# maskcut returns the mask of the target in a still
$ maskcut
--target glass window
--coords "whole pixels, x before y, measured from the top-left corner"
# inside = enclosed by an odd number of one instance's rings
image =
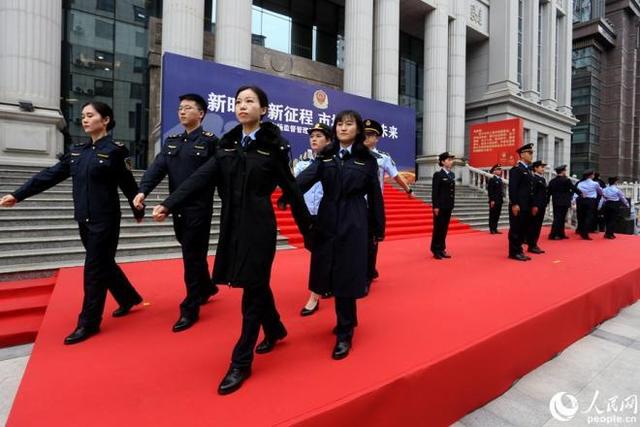
[[[112,23],[104,21],[100,19],[95,19],[95,36],[100,38],[109,39],[113,39],[114,34],[113,25]]]
[[[518,0],[518,35],[517,68],[517,81],[522,89],[522,85],[523,55],[523,0]]]
[[[134,63],[133,68],[134,73],[142,73],[146,70],[147,62],[146,58],[135,57],[134,59]]]
[[[96,96],[113,97],[113,81],[103,80],[96,79],[94,83],[94,89],[93,93]],[[93,94],[89,93],[87,94],[90,96]]]
[[[97,0],[96,8],[103,11],[110,12],[114,12],[115,10],[115,0]]]
[[[144,86],[140,84],[135,83],[131,83],[130,86],[130,98],[137,99],[142,99],[144,95]]]

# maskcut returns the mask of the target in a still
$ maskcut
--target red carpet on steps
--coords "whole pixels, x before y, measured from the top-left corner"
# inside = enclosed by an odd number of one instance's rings
[[[424,236],[431,233],[433,229],[433,218],[431,205],[417,198],[408,196],[402,191],[397,189],[387,182],[384,189],[384,199],[386,219],[386,239]],[[296,226],[290,210],[282,211],[275,207],[275,203],[282,192],[276,191],[272,197],[280,234],[288,238],[289,244],[299,248],[303,247],[303,239]],[[468,225],[460,222],[453,216],[450,223],[449,233],[468,232],[473,230]]]
[[[126,273],[144,296],[146,303],[124,318],[105,317],[100,334],[76,346],[63,346],[62,339],[74,328],[82,294],[82,269],[62,269],[8,421],[8,426],[112,426],[116,425],[191,426],[258,426],[269,425],[348,426],[447,425],[507,390],[515,380],[538,366],[640,296],[640,238],[620,235],[617,240],[594,240],[542,241],[547,253],[525,263],[508,260],[506,236],[474,233],[453,235],[447,241],[452,260],[437,261],[427,255],[428,238],[382,242],[379,257],[380,277],[369,296],[358,303],[359,325],[356,331],[352,354],[343,361],[332,361],[334,313],[331,300],[323,300],[316,315],[303,318],[298,314],[309,293],[306,288],[309,254],[302,250],[277,252],[272,278],[276,302],[290,335],[269,354],[256,356],[252,376],[238,392],[224,397],[216,394],[217,384],[227,370],[231,350],[240,330],[240,290],[225,288],[202,309],[200,322],[188,331],[176,334],[169,329],[178,316],[178,304],[183,296],[181,260],[122,264]],[[616,254],[615,263],[601,263],[604,252]],[[110,298],[105,312],[109,314],[116,306]]]
[[[46,310],[56,279],[55,275],[50,277],[6,282],[0,282],[0,348],[33,342],[35,339]]]

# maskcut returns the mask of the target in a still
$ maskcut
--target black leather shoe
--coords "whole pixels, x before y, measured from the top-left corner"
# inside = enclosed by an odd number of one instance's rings
[[[375,280],[375,279],[379,278],[379,272],[376,270],[374,270],[373,277],[372,279]]]
[[[84,341],[99,332],[99,327],[90,327],[78,326],[71,334],[64,339],[64,345],[70,345],[78,343]]]
[[[344,358],[348,356],[351,346],[351,342],[346,340],[342,341],[338,340],[333,350],[332,354],[332,358],[335,360],[339,360]]]
[[[207,289],[200,298],[200,305],[203,305],[209,302],[209,299],[214,296],[219,292],[219,288],[216,286]]]
[[[442,251],[440,254],[441,257],[447,259],[451,258],[451,254],[450,256],[446,251]]]
[[[192,326],[197,322],[198,318],[197,316],[181,316],[178,320],[173,326],[172,328],[173,332],[179,332],[188,329]]]
[[[142,301],[141,299],[140,301],[133,303],[122,305],[112,312],[112,317],[122,317],[128,314],[132,308],[136,305],[140,304]]]
[[[438,260],[442,260],[443,258],[441,254],[439,253],[433,253],[433,257]]]
[[[218,387],[218,394],[223,395],[229,394],[239,389],[244,381],[250,377],[251,373],[251,367],[243,368],[237,368],[231,367],[225,375]]]
[[[284,339],[287,335],[287,331],[283,329],[283,331],[278,335],[274,337],[265,337],[263,341],[256,346],[255,351],[258,354],[263,354],[271,352],[275,346],[278,341]]]
[[[605,233],[604,238],[607,239],[615,239],[615,236],[611,235],[606,235]]]
[[[588,234],[586,235],[581,235],[581,238],[584,240],[593,240]]]
[[[527,261],[531,259],[531,258],[524,255],[525,254],[518,253],[520,254],[513,255],[509,255],[509,258],[512,259],[520,261]]]
[[[316,304],[312,309],[307,309],[306,306],[301,310],[300,315],[304,317],[305,316],[309,316],[315,313],[319,308],[319,299],[318,301],[317,299]]]
[[[540,248],[536,246],[528,249],[528,252],[536,254],[542,254],[546,252]]]
[[[563,237],[557,236],[551,236],[550,235],[549,240],[563,240]]]

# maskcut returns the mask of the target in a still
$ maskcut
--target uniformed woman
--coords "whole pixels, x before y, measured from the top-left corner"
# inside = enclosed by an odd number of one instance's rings
[[[85,340],[98,332],[108,290],[120,306],[113,313],[114,318],[126,315],[133,306],[143,301],[115,261],[115,255],[119,237],[121,214],[118,186],[128,199],[137,222],[141,221],[145,210],[136,210],[131,203],[138,191],[138,187],[125,161],[129,154],[127,149],[120,143],[113,141],[110,132],[115,126],[112,109],[105,103],[94,101],[84,105],[82,111],[82,123],[84,130],[90,137],[91,141],[75,143],[57,164],[38,173],[16,191],[0,199],[0,206],[11,207],[16,203],[50,188],[71,176],[73,185],[74,219],[78,222],[81,240],[86,251],[84,270],[84,300],[76,329],[64,339],[64,344],[74,344]]]
[[[296,178],[302,192],[307,192],[317,181],[322,183],[324,193],[318,210],[317,230],[311,243],[310,289],[318,295],[330,292],[334,295],[337,324],[334,331],[338,338],[331,357],[337,360],[346,357],[350,351],[354,329],[357,323],[356,299],[366,296],[368,257],[368,232],[370,226],[376,240],[381,241],[384,237],[385,221],[383,201],[378,176],[378,164],[364,143],[364,126],[360,115],[355,111],[342,111],[336,115],[332,131],[333,143],[322,153],[322,158],[313,163]]]
[[[278,185],[291,201],[293,214],[303,235],[307,234],[311,227],[311,217],[289,167],[289,143],[281,136],[279,127],[269,122],[261,122],[262,117],[267,113],[269,103],[265,92],[257,86],[244,86],[238,89],[235,99],[235,114],[240,124],[223,136],[220,140],[216,154],[194,173],[160,205],[154,207],[154,219],[162,222],[170,211],[177,209],[208,186],[216,185],[222,202],[220,232],[212,276],[213,283],[243,288],[242,307],[243,322],[241,335],[234,349],[230,368],[217,389],[220,394],[227,394],[237,390],[250,375],[254,348],[256,353],[267,353],[273,349],[277,341],[283,339],[287,333],[276,308],[270,285],[270,274],[275,252],[277,232],[271,196]],[[255,347],[261,325],[266,338]]]

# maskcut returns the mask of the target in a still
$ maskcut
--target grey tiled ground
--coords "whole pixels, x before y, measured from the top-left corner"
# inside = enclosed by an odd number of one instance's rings
[[[618,316],[603,323],[589,335],[573,344],[555,358],[522,378],[507,392],[481,408],[469,414],[456,423],[453,427],[492,427],[507,426],[558,427],[597,426],[640,426],[640,409],[627,408],[621,412],[607,411],[607,402],[615,397],[617,406],[625,398],[640,399],[640,301],[621,311]],[[559,392],[565,392],[574,396],[578,404],[577,410],[569,420],[556,420],[550,412],[550,399]],[[566,406],[571,406],[567,396],[561,401]],[[598,415],[597,410],[601,410],[600,419],[591,418]],[[622,418],[611,419],[616,415]]]
[[[640,426],[640,413],[636,414],[636,422],[619,422],[589,423],[588,416],[595,415],[595,409],[587,412],[597,392],[596,407],[606,413],[607,401],[617,395],[619,401],[633,395],[640,399],[640,302],[622,310],[619,315],[602,324],[589,335],[573,344],[553,359],[519,380],[509,391],[458,421],[453,427],[499,427],[506,426],[559,427],[596,426]],[[0,426],[5,424],[13,399],[26,365],[32,345],[0,349]],[[576,396],[579,410],[570,421],[558,421],[552,417],[549,407],[550,398],[561,391]],[[634,414],[628,409],[621,414],[629,416]]]
[[[13,401],[21,378],[24,372],[32,347],[31,343],[28,345],[18,346],[4,349],[0,349],[0,425],[5,425]]]

